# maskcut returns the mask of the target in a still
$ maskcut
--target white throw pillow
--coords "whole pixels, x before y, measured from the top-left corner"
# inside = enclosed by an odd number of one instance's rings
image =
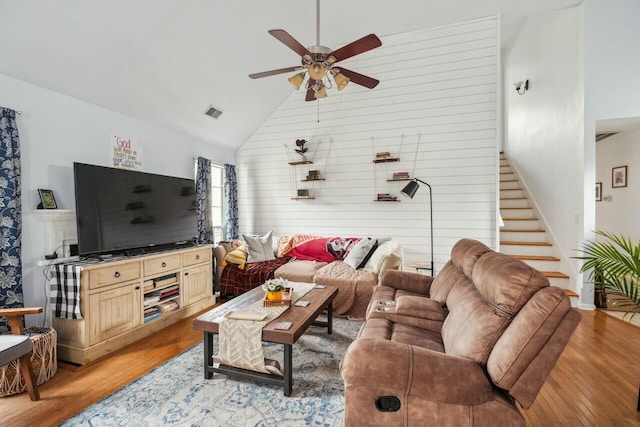
[[[345,263],[356,269],[363,267],[363,262],[372,251],[378,240],[368,237],[360,239],[349,252],[347,256],[344,260],[344,264]]]
[[[398,249],[398,244],[396,240],[388,240],[379,245],[378,247],[367,262],[364,268],[366,270],[378,274],[380,273],[380,269],[382,265],[387,257]]]
[[[243,234],[243,238],[247,244],[248,248],[248,255],[247,262],[260,262],[275,259],[272,240],[272,230],[263,235],[247,235]]]

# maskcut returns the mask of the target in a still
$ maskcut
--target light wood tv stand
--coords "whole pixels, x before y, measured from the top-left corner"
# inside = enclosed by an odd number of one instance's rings
[[[80,279],[80,307],[83,318],[79,320],[71,319],[53,318],[53,326],[58,334],[58,359],[81,365],[90,363],[164,328],[169,325],[214,305],[212,273],[212,244],[185,249],[168,251],[150,255],[121,258],[83,266]],[[144,310],[165,301],[175,301],[179,307],[176,311],[164,313],[157,318],[145,320]],[[173,293],[160,301],[152,301],[157,294]]]

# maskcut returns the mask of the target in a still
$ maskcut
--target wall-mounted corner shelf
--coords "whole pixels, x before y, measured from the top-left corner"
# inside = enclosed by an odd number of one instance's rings
[[[382,199],[378,200],[380,199],[375,199],[374,202],[400,202],[400,200],[388,200]]]
[[[301,182],[318,181],[323,181],[326,179],[324,178],[315,178],[313,179],[302,179]]]
[[[302,200],[309,199],[307,200],[314,199],[316,198],[312,196],[311,196],[299,196],[295,197],[291,197],[291,200]]]
[[[303,161],[297,161],[289,162],[288,164],[293,166],[298,165],[314,164],[312,163],[314,162],[307,160]]]
[[[399,162],[401,158],[397,157],[395,158],[387,158],[375,159],[374,158],[373,163],[382,163],[395,162]]]
[[[55,209],[36,209],[28,212],[35,215],[39,218],[46,222],[72,221],[71,220],[75,221],[75,210]]]
[[[407,177],[405,178],[397,178],[387,179],[388,182],[401,181],[409,181],[413,179],[414,178]]]

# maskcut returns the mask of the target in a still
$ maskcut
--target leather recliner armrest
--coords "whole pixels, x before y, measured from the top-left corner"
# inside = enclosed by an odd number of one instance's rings
[[[444,321],[447,311],[438,301],[425,297],[410,296],[409,295],[396,297],[395,312],[400,315],[433,320],[440,321]]]
[[[431,276],[410,272],[389,269],[382,272],[379,283],[382,286],[387,286],[399,290],[403,290],[429,296],[429,290],[434,278]]]
[[[381,396],[396,396],[401,400],[407,399],[411,396],[435,402],[463,405],[476,405],[494,399],[491,383],[482,367],[475,361],[434,351],[419,347],[378,338],[359,338],[350,345],[342,362],[341,373],[346,388],[351,386],[364,387]],[[373,401],[371,409],[374,410]]]

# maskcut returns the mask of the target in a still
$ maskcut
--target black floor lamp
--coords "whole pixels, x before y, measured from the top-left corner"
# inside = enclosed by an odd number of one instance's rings
[[[434,278],[436,274],[434,266],[433,239],[433,223],[432,200],[432,188],[428,183],[421,180],[417,178],[415,178],[407,184],[402,190],[401,193],[411,198],[413,198],[419,188],[418,182],[426,185],[429,189],[429,198],[430,234],[430,253],[431,259],[430,268],[431,274]]]

